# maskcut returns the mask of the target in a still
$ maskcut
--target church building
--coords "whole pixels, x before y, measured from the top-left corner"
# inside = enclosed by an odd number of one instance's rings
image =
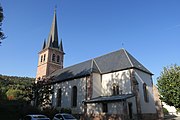
[[[122,49],[112,52],[106,54],[65,68],[63,67],[64,57],[65,54],[63,48],[62,39],[59,44],[57,24],[56,11],[55,10],[51,28],[48,39],[44,41],[42,49],[39,53],[39,58],[38,63],[36,80],[46,79],[52,81],[53,89],[54,91],[52,97],[52,106],[58,109],[65,108],[71,109],[72,113],[80,116],[80,120],[157,120],[157,115],[153,92],[153,85],[152,76],[153,74],[138,61],[126,50]]]

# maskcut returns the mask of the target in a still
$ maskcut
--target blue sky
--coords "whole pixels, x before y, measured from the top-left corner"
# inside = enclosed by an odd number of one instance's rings
[[[4,19],[2,28],[7,37],[0,47],[0,74],[15,76],[20,76],[35,77],[36,73],[38,57],[38,52],[42,49],[43,40],[48,37],[53,17],[54,8],[57,6],[57,15],[59,39],[62,38],[64,47],[65,54],[64,67],[69,66],[114,51],[124,48],[154,74],[153,79],[156,84],[156,79],[160,74],[164,66],[175,64],[180,65],[180,1],[178,0],[12,0],[1,0],[1,4],[4,10],[5,19]]]

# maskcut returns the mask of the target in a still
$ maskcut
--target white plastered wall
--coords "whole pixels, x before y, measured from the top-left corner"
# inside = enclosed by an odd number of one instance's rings
[[[125,70],[123,71],[119,71],[106,74],[103,74],[102,77],[102,95],[104,96],[108,96],[112,95],[112,90],[113,84],[115,84],[119,86],[119,90],[122,90],[122,94],[129,94],[133,93],[131,91],[130,73],[130,71],[129,70]]]
[[[83,105],[85,104],[81,103],[85,100],[86,88],[86,77],[83,78],[75,79],[59,83],[56,83],[54,86],[54,91],[53,102],[53,106],[57,106],[57,93],[58,89],[62,88],[61,89],[62,92],[61,97],[61,108],[71,108],[71,109],[73,113],[82,114],[84,110]],[[71,98],[72,100],[72,90],[73,86],[76,86],[77,88],[77,107],[72,107],[72,103]]]
[[[156,113],[154,98],[153,92],[153,88],[152,77],[151,75],[144,72],[138,70],[134,70],[135,72],[135,77],[139,84],[138,83],[139,88],[140,98],[141,108],[141,112],[144,113]],[[143,83],[146,83],[147,87],[148,93],[149,102],[145,102],[144,98]]]
[[[101,91],[102,87],[101,82],[101,75],[97,73],[93,73],[93,84],[92,82],[93,86],[93,90],[92,97],[93,98],[101,96]]]
[[[108,107],[108,112],[106,113],[111,114],[123,114],[124,110],[123,112],[123,108],[125,104],[126,103],[120,102],[114,102],[112,103],[107,103]],[[88,107],[87,112],[89,114],[102,114],[103,112],[102,108],[102,104],[100,103],[90,103],[92,104],[87,104],[87,109]]]
[[[132,110],[133,114],[137,114],[137,112],[136,101],[135,97],[134,97],[127,99],[127,104],[130,103],[132,103]]]

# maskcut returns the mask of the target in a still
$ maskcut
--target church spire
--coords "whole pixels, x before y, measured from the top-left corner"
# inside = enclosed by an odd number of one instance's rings
[[[46,45],[46,39],[44,39],[43,47],[42,50],[45,49]]]
[[[58,47],[58,33],[57,26],[56,13],[56,8],[54,11],[54,15],[51,28],[48,39],[47,44],[46,48],[47,47],[59,48]]]
[[[63,46],[62,41],[62,39],[61,39],[59,47],[59,50],[64,54]]]
[[[37,71],[36,80],[45,79],[52,73],[55,71],[63,68],[64,54],[62,42],[62,39],[60,43],[58,41],[58,33],[57,26],[56,13],[56,9],[55,7],[53,19],[49,35],[47,39],[45,39],[43,44],[42,49],[39,53],[39,57]]]

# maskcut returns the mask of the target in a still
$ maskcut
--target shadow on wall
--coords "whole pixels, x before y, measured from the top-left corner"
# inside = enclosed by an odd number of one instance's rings
[[[157,114],[157,116],[158,120],[163,120],[164,116],[163,111],[162,104],[160,100],[156,100],[155,103]]]
[[[54,102],[56,102],[56,106],[57,108],[58,96],[58,89],[61,89],[61,104],[62,105],[58,106],[58,109],[64,108],[68,108],[71,109],[72,113],[75,114],[79,114],[83,113],[80,111],[84,111],[84,107],[82,101],[84,101],[86,96],[85,97],[86,89],[86,77],[81,77],[80,79],[80,76],[87,73],[88,71],[89,70],[85,70],[79,73],[75,73],[75,74],[69,71],[64,72],[64,73],[57,77],[61,77],[61,79],[67,79],[62,81],[54,85],[57,87],[55,87]],[[75,87],[75,85],[77,89],[76,93],[73,94],[73,87]],[[77,99],[77,102],[73,104],[72,98],[73,99]],[[71,78],[74,77],[78,79],[69,79],[69,80],[66,78]],[[76,98],[73,98],[74,97]],[[60,100],[59,101],[60,103]]]
[[[125,94],[129,94],[131,93],[131,89],[130,74],[126,71],[124,72],[121,73],[121,74],[117,72],[111,73],[111,78],[109,78],[109,81],[108,79],[106,84],[105,82],[106,86],[104,87],[102,87],[102,95],[106,95],[104,96],[110,95],[108,96],[115,95]]]

